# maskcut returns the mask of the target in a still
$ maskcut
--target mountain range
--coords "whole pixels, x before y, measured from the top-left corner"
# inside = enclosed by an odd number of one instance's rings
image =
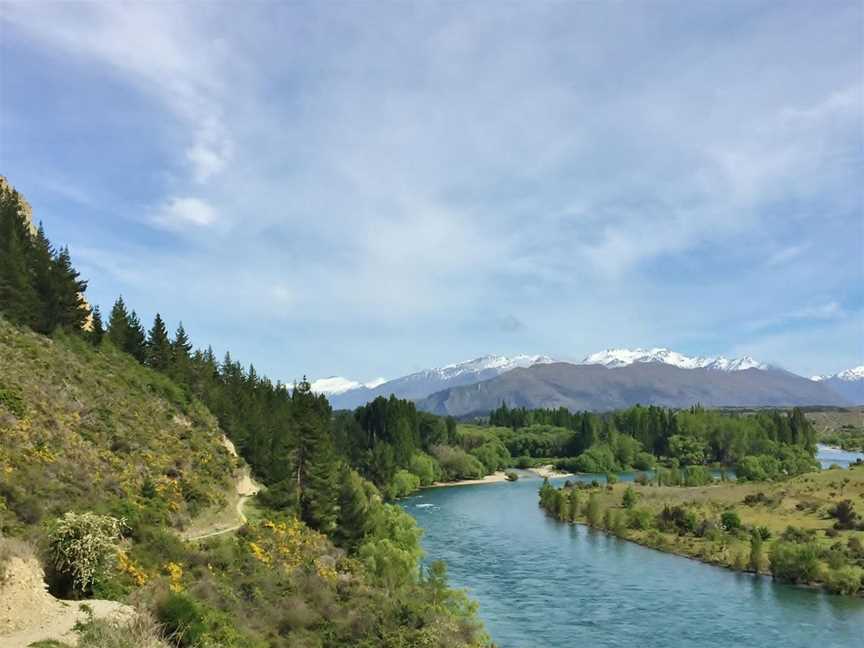
[[[540,407],[566,407],[570,409],[610,410],[642,403],[684,408],[698,402],[707,406],[753,407],[760,406],[816,405],[837,406],[864,403],[864,366],[829,376],[815,376],[809,379],[747,356],[740,358],[689,356],[664,348],[636,349],[617,348],[589,354],[580,362],[561,361],[545,355],[485,356],[468,361],[425,370],[392,380],[362,383],[337,376],[313,381],[313,390],[327,394],[335,409],[352,409],[379,396],[391,395],[417,401],[419,408],[434,413],[461,416],[485,413],[506,401],[511,406]]]
[[[811,380],[822,383],[826,385],[850,402],[856,404],[864,404],[864,365],[845,370],[833,375],[821,376],[814,376]]]
[[[465,362],[447,365],[443,367],[419,371],[397,379],[386,381],[375,381],[364,384],[338,377],[317,380],[312,383],[313,390],[327,395],[334,409],[351,409],[362,405],[378,396],[387,396],[394,394],[399,397],[417,401],[438,391],[452,387],[476,383],[493,378],[517,368],[529,367],[535,364],[552,363],[553,359],[547,356],[537,355],[519,355],[511,357],[492,355],[488,355]],[[329,386],[341,387],[352,382],[356,387],[334,391],[325,389]]]

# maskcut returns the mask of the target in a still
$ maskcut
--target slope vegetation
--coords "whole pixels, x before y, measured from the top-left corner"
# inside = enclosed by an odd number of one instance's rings
[[[0,532],[10,534],[70,510],[90,510],[133,518],[145,507],[160,511],[172,526],[182,527],[207,507],[225,505],[225,493],[231,490],[239,463],[223,446],[215,417],[166,378],[141,366],[128,356],[104,347],[98,351],[76,337],[47,338],[0,321]]]
[[[77,335],[59,333],[47,338],[0,320],[0,645],[23,646],[35,641],[44,646],[214,648],[477,647],[489,644],[472,604],[463,593],[448,589],[443,563],[421,569],[420,529],[400,507],[383,503],[377,489],[343,465],[338,475],[328,468],[304,492],[324,502],[320,509],[338,518],[327,534],[310,528],[291,505],[257,503],[257,521],[245,521],[243,505],[258,486],[209,411],[184,388],[115,349],[109,341],[95,347]],[[23,554],[5,549],[23,539],[29,547]],[[329,434],[329,418],[321,418],[321,434]],[[317,403],[318,399],[303,391],[297,398]],[[89,603],[93,617],[78,609],[81,602]]]

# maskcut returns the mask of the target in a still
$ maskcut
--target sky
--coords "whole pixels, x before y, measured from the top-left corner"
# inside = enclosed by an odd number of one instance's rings
[[[181,319],[194,342],[249,363],[275,380],[341,375],[360,380],[396,376],[487,354],[543,353],[570,360],[610,347],[663,346],[692,355],[751,355],[807,376],[864,364],[864,7],[859,1],[803,2],[449,2],[133,3],[9,2],[0,2],[0,172],[26,196],[53,242],[69,245],[75,263],[89,282],[87,297],[107,311],[119,293],[148,323],[158,310],[173,329]]]

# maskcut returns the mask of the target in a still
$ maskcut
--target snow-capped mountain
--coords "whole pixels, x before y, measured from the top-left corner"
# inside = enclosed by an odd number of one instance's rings
[[[722,356],[714,357],[708,357],[700,356],[692,357],[664,348],[638,349],[630,349],[618,348],[590,354],[584,358],[581,364],[597,364],[612,368],[623,367],[638,363],[656,363],[667,364],[681,368],[690,369],[702,368],[723,371],[739,371],[749,369],[771,369],[770,365],[759,362],[749,356],[738,358],[729,359]]]
[[[386,382],[385,378],[377,378],[365,383],[352,380],[339,376],[333,376],[316,380],[311,383],[311,388],[313,392],[330,396],[344,393],[353,389],[366,388],[372,389]]]
[[[493,355],[487,355],[471,360],[452,364],[437,368],[424,370],[407,376],[400,380],[421,380],[432,379],[450,380],[462,376],[471,376],[491,371],[499,374],[516,368],[533,366],[535,364],[547,364],[555,361],[550,357],[543,355],[529,355],[522,354],[510,357]]]
[[[819,382],[835,379],[849,382],[860,381],[864,380],[864,365],[861,366],[850,368],[832,375],[820,375],[812,376],[811,380]]]
[[[475,383],[492,378],[516,368],[530,367],[536,364],[547,364],[555,361],[548,356],[519,354],[512,356],[487,355],[468,361],[446,365],[442,367],[424,370],[399,378],[376,384],[361,384],[345,379],[322,379],[340,387],[340,391],[320,392],[329,394],[332,406],[337,409],[353,408],[362,405],[380,395],[387,396],[394,394],[399,398],[416,399],[424,398],[434,392],[451,387]],[[312,384],[314,390],[321,381],[316,381]]]
[[[825,384],[854,404],[864,404],[864,365],[860,365],[837,373],[832,375],[821,375],[813,376],[811,380]]]

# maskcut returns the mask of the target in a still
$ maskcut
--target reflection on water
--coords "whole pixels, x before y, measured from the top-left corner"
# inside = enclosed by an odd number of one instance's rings
[[[741,574],[635,545],[577,525],[564,525],[546,517],[537,505],[538,479],[522,479],[518,482],[434,489],[402,502],[425,530],[424,543],[428,558],[447,561],[452,585],[469,589],[469,594],[481,603],[480,613],[496,644],[504,648],[636,646],[640,648],[763,646],[776,645],[785,648],[843,648],[862,645],[861,632],[864,622],[864,600],[839,597],[773,583],[770,579]]]

